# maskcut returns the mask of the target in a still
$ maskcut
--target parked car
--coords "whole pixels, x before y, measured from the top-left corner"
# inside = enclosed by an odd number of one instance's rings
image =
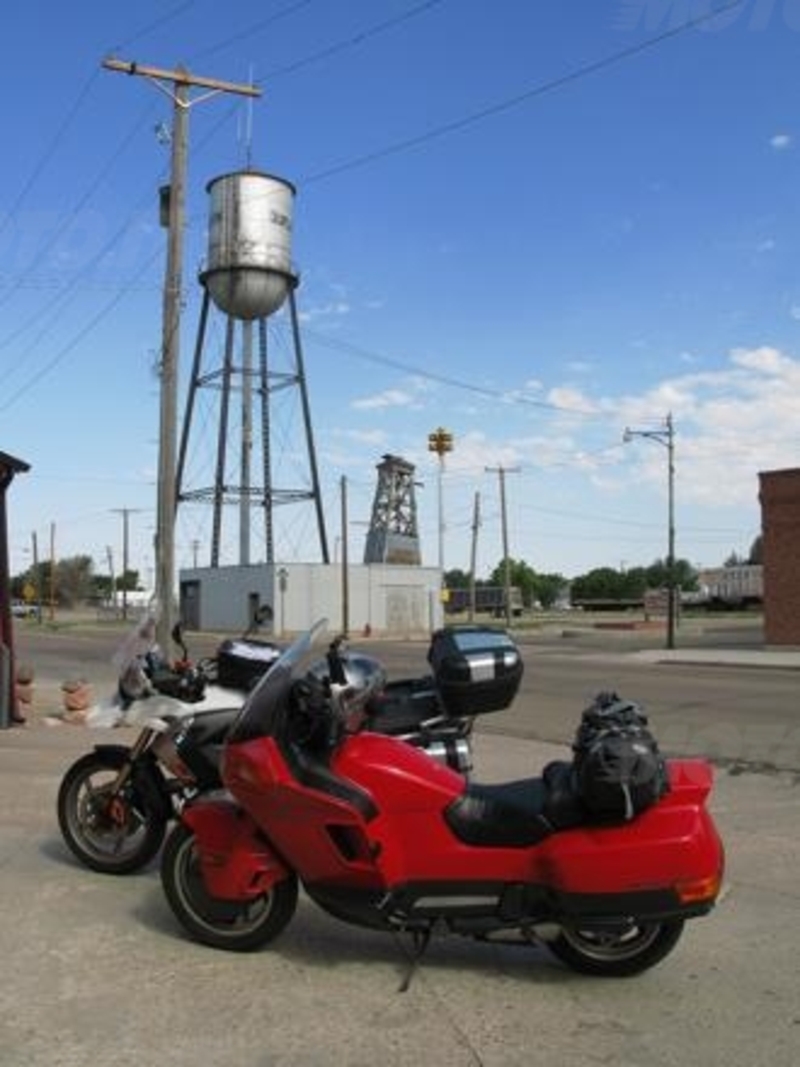
[[[28,603],[21,601],[13,601],[11,608],[11,612],[12,616],[20,618],[28,617],[32,617],[36,615],[37,609],[35,604]]]

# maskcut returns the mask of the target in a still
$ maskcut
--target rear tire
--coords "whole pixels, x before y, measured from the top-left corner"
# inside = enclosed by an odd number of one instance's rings
[[[637,975],[657,964],[669,954],[678,942],[684,926],[683,918],[658,922],[637,924],[633,922],[623,929],[564,927],[556,940],[548,942],[547,946],[556,957],[579,973],[603,977],[627,977]]]
[[[166,897],[175,915],[183,926],[194,938],[210,947],[242,952],[255,950],[267,944],[280,934],[293,916],[297,905],[298,887],[297,877],[293,873],[256,898],[244,901],[228,901],[210,896],[204,884],[194,833],[189,827],[179,823],[174,827],[165,844],[161,861],[161,878]]]
[[[58,822],[65,842],[78,860],[96,872],[120,875],[136,871],[150,862],[159,851],[166,832],[167,822],[162,810],[156,810],[146,797],[138,795],[130,778],[119,792],[113,792],[113,784],[127,759],[126,751],[114,752],[91,752],[77,760],[66,772],[60,784],[57,801]]]

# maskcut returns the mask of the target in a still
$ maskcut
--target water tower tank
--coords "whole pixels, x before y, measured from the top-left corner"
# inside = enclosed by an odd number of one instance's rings
[[[207,184],[210,200],[208,263],[199,278],[218,308],[232,317],[247,320],[267,317],[281,306],[289,290],[298,281],[291,268],[291,239],[294,186],[280,178],[252,170],[222,175]]]

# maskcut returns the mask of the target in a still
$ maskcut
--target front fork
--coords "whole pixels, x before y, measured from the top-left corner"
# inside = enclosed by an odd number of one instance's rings
[[[144,728],[129,749],[119,746],[96,746],[96,750],[101,756],[105,751],[119,766],[109,792],[108,813],[115,822],[121,825],[127,822],[130,807],[123,798],[123,792],[130,784],[148,807],[168,819],[172,814],[172,803],[162,775],[155,761],[148,753],[157,732],[150,728]]]
[[[121,792],[131,777],[135,766],[152,742],[155,732],[149,728],[145,728],[141,732],[129,750],[127,759],[120,768],[111,790],[115,795]]]

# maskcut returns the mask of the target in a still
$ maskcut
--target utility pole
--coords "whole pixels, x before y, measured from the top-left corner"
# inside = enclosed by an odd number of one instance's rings
[[[476,491],[474,499],[470,564],[470,595],[469,618],[470,622],[474,621],[476,606],[476,567],[478,531],[480,526],[480,494]]]
[[[115,619],[116,617],[117,592],[113,556],[113,552],[111,546],[106,546],[106,555],[110,578],[111,602]]]
[[[520,468],[505,468],[501,465],[496,468],[485,467],[486,472],[497,472],[499,479],[501,510],[501,521],[504,569],[504,598],[505,618],[507,627],[511,626],[510,569],[510,562],[508,542],[508,532],[505,485],[505,474],[510,473],[517,473]]]
[[[136,513],[142,509],[120,508],[110,510],[123,516],[123,547],[122,570],[122,616],[123,620],[127,620],[127,576],[129,565],[129,517],[132,513]]]
[[[43,597],[42,582],[42,577],[39,566],[37,532],[32,530],[32,551],[33,571],[36,590],[37,618],[38,625],[41,625],[43,620],[42,615],[42,601]]]
[[[668,498],[668,510],[667,587],[667,626],[666,645],[667,649],[675,649],[676,618],[675,543],[674,494],[675,469],[674,464],[674,427],[672,414],[668,413],[664,422],[664,429],[654,430],[633,430],[626,428],[623,435],[623,441],[627,443],[635,437],[641,437],[655,441],[667,449]]]
[[[223,92],[253,97],[261,96],[260,90],[251,85],[241,85],[191,74],[185,69],[167,70],[108,57],[102,64],[104,68],[117,72],[146,77],[173,101],[173,122],[171,134],[171,166],[167,202],[168,240],[163,299],[159,450],[156,550],[156,593],[161,609],[157,625],[157,639],[162,648],[168,648],[174,617],[175,556],[174,526],[177,502],[176,455],[177,394],[186,177],[188,142],[188,112],[191,105]],[[192,87],[208,90],[193,100],[189,99]]]
[[[347,481],[346,476],[342,475],[340,480],[341,492],[341,539],[342,549],[341,564],[342,570],[341,579],[342,601],[342,634],[345,638],[349,636],[349,581],[348,520]]]
[[[55,557],[55,539],[56,525],[53,521],[50,525],[50,579],[49,602],[49,619],[51,623],[54,622],[55,612],[55,574],[56,570]]]

